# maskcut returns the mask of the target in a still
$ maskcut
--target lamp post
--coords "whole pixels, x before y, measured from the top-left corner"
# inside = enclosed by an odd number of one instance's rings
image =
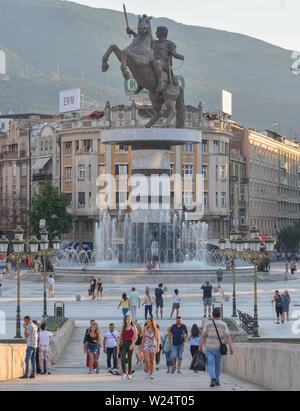
[[[50,257],[53,253],[54,252],[59,250],[61,241],[57,237],[52,241],[53,245],[53,249],[49,249],[49,242],[48,235],[49,235],[48,231],[44,228],[40,231],[40,234],[41,240],[38,242],[40,246],[40,251],[38,251],[38,245],[35,254],[43,258],[43,282],[44,286],[43,297],[43,317],[45,320],[48,316],[47,311],[47,278],[46,261],[47,257]]]

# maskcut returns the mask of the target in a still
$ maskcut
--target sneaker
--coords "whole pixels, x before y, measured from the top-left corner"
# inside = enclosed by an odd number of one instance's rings
[[[48,372],[48,375],[52,375],[52,373],[50,372]]]
[[[159,371],[159,367],[157,365],[156,370],[157,371]]]
[[[171,374],[174,374],[176,370],[176,368],[174,366],[171,371]]]
[[[147,373],[144,378],[147,379],[150,377],[149,373],[148,375]]]
[[[24,375],[25,376],[20,377],[20,379],[28,379],[28,376]]]
[[[220,383],[216,381],[215,384],[215,386],[219,387],[220,385]]]
[[[168,369],[166,373],[169,374],[170,374],[171,371],[169,370]]]
[[[154,380],[154,376],[152,375],[148,377],[151,379],[149,380]]]
[[[131,375],[127,375],[127,379],[130,380],[132,379],[132,376]]]
[[[181,370],[179,368],[177,371],[178,374],[182,374]]]
[[[127,379],[126,378],[126,374],[123,374],[121,378],[123,380]]]
[[[28,378],[33,379],[37,378],[34,376],[36,375],[32,375]]]
[[[210,387],[215,387],[216,385],[216,381],[214,378],[211,382]]]

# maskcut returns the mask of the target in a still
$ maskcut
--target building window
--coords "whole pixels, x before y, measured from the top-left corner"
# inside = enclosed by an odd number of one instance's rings
[[[13,163],[13,177],[16,177],[17,173],[17,167],[16,163]]]
[[[183,167],[182,172],[183,176],[193,176],[194,174],[194,166],[192,165],[183,165]]]
[[[183,204],[185,207],[189,207],[193,205],[194,200],[194,196],[193,192],[184,192],[183,195]]]
[[[115,174],[116,176],[123,175],[128,175],[128,165],[115,165]]]
[[[21,186],[21,196],[22,198],[26,198],[27,194],[27,187],[25,186]]]
[[[78,195],[79,195],[78,200],[78,206],[81,207],[85,207],[85,192],[79,192]]]
[[[78,165],[78,179],[84,180],[85,178],[85,166],[80,165],[79,167]]]
[[[218,192],[216,192],[215,201],[216,199],[216,207],[218,207]]]
[[[12,186],[12,195],[16,195],[17,194],[16,187],[17,186]]]
[[[99,149],[100,154],[101,153],[105,153],[106,151],[106,145],[101,143],[100,142]]]
[[[221,179],[226,179],[226,166],[224,165],[222,165],[220,169],[220,175]]]
[[[216,181],[218,181],[219,177],[219,168],[217,164],[216,167],[216,171],[215,175],[216,177]]]
[[[245,201],[245,189],[241,189],[240,194],[241,194],[240,197],[241,197],[241,201]]]
[[[117,191],[116,194],[116,203],[119,208],[121,208],[126,209],[127,207],[128,196],[128,192],[124,191],[126,192],[120,191],[122,192]]]
[[[221,192],[221,206],[224,206],[222,207],[226,206],[226,192]]]
[[[106,166],[102,165],[100,166],[99,167],[99,175],[106,175]]]
[[[207,154],[208,152],[208,142],[207,140],[203,140],[202,143],[202,153]]]
[[[68,182],[69,181],[72,179],[72,167],[66,167],[65,170],[65,178]]]
[[[213,152],[215,153],[219,153],[219,141],[215,140],[213,142]]]
[[[192,144],[187,144],[183,146],[183,153],[193,153],[194,151],[194,145]]]
[[[67,205],[68,207],[72,207],[72,193],[66,193]]]
[[[175,171],[175,164],[171,164],[171,175],[174,175]]]
[[[65,153],[66,155],[70,155],[71,154],[72,146],[72,142],[66,142],[65,145]]]
[[[76,140],[75,145],[76,152],[79,152],[80,150],[80,141],[78,140]]]
[[[202,169],[203,179],[206,180],[208,179],[208,165],[202,165]]]
[[[92,167],[93,166],[89,165],[88,172],[88,178],[91,183],[92,180]]]
[[[208,206],[208,192],[206,191],[204,191],[204,196],[203,199],[205,208],[206,207]]]
[[[84,145],[84,151],[87,153],[93,152],[93,141],[89,139],[90,140],[85,140],[83,141]]]
[[[26,163],[22,163],[21,168],[21,177],[26,177],[27,175],[27,167]]]
[[[115,152],[118,153],[123,153],[128,152],[128,146],[126,145],[116,145],[115,148]]]

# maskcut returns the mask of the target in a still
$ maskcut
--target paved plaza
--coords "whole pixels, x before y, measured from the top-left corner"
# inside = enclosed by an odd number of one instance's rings
[[[58,390],[62,389],[69,390],[146,390],[208,390],[209,379],[208,374],[204,373],[195,374],[188,369],[191,359],[188,347],[186,349],[182,375],[166,376],[165,358],[162,357],[160,371],[156,373],[155,380],[151,383],[144,380],[143,370],[137,368],[133,381],[122,382],[119,377],[111,376],[105,369],[105,362],[106,356],[102,353],[100,361],[101,371],[99,376],[89,376],[85,367],[85,357],[83,353],[82,340],[90,319],[95,319],[99,323],[102,334],[110,322],[114,322],[118,330],[122,322],[122,311],[117,309],[123,292],[129,293],[131,286],[135,286],[141,297],[144,295],[145,287],[149,285],[152,293],[160,280],[169,288],[165,296],[164,319],[157,321],[163,331],[173,323],[169,318],[172,301],[172,291],[178,287],[182,300],[180,313],[186,325],[190,328],[194,323],[201,324],[203,312],[202,295],[200,288],[203,281],[198,281],[194,279],[192,283],[178,278],[171,276],[150,277],[147,281],[141,281],[134,277],[125,280],[121,275],[110,278],[102,276],[104,291],[103,299],[91,301],[88,295],[88,279],[84,282],[57,282],[55,288],[55,299],[48,301],[48,314],[53,316],[55,300],[65,302],[65,317],[74,318],[76,326],[75,332],[65,352],[58,363],[54,368],[53,376],[40,376],[34,381],[25,381],[16,380],[0,384],[0,390]],[[288,289],[292,298],[291,313],[300,309],[300,283],[297,277],[287,282],[279,281],[272,281],[271,275],[271,281],[260,282],[258,295],[260,328],[260,336],[271,338],[300,338],[292,331],[293,321],[280,325],[274,324],[274,318],[273,307],[271,303],[274,291]],[[23,274],[21,286],[22,298],[22,316],[29,314],[34,319],[40,319],[42,312],[43,283],[26,279],[27,274]],[[16,279],[8,279],[3,281],[3,295],[0,299],[0,310],[6,314],[6,329],[1,338],[12,338],[15,334],[16,290]],[[237,301],[238,309],[249,314],[253,314],[253,283],[243,282],[237,282]],[[256,390],[261,388],[224,374],[220,390]],[[232,285],[225,281],[223,287],[225,294],[229,296],[229,301],[224,302],[224,316],[230,317],[232,313]],[[144,317],[144,308],[138,310],[138,321],[143,325]],[[274,275],[281,269],[279,265],[273,268]],[[76,301],[76,295],[82,295],[81,302]]]

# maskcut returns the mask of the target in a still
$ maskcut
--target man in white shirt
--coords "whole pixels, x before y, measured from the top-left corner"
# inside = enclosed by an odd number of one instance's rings
[[[107,367],[109,371],[115,373],[118,371],[117,368],[117,359],[118,353],[119,339],[120,335],[119,335],[118,331],[115,330],[115,326],[112,322],[109,326],[109,330],[105,333],[104,338],[103,347],[104,351],[107,355]],[[113,370],[111,367],[111,358],[113,355]]]
[[[38,344],[37,337],[37,327],[32,321],[31,316],[25,316],[24,319],[24,330],[25,330],[24,334],[26,341],[27,346],[25,362],[26,366],[25,373],[21,379],[35,378],[36,370],[36,352]],[[31,373],[29,378],[30,361],[31,363]]]
[[[49,331],[47,331],[47,326],[44,322],[41,326],[41,330],[38,334],[39,356],[39,362],[41,373],[42,374],[47,374],[45,373],[51,374],[50,348],[50,338],[57,335],[57,332],[53,333]]]
[[[130,309],[133,321],[135,324],[137,321],[137,308],[140,308],[140,300],[139,295],[134,287],[132,287],[131,292],[129,296],[130,300]]]
[[[54,298],[54,285],[55,281],[52,275],[51,274],[47,282],[47,283],[49,294],[49,298]]]

